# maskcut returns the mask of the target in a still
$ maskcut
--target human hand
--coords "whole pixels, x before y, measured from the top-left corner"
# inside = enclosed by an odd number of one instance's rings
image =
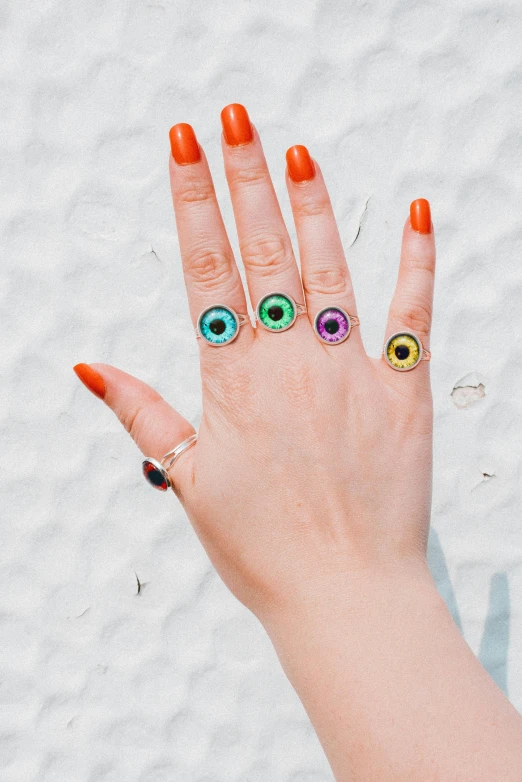
[[[433,411],[428,361],[422,361],[410,371],[396,372],[384,359],[367,356],[357,325],[345,341],[330,345],[319,340],[312,327],[316,313],[327,306],[340,306],[353,317],[359,313],[332,208],[319,167],[302,146],[288,149],[286,180],[297,231],[301,268],[299,272],[256,131],[243,108],[235,103],[223,110],[223,156],[252,306],[269,293],[280,290],[308,308],[282,334],[244,323],[233,341],[218,348],[199,338],[203,409],[197,443],[177,459],[170,472],[174,489],[217,571],[233,593],[261,619],[277,605],[299,599],[307,589],[328,589],[333,577],[369,569],[380,572],[425,568],[431,501]],[[206,158],[189,125],[181,124],[171,130],[170,174],[177,229],[193,326],[202,310],[221,303],[239,313],[247,314],[246,296],[220,214]],[[147,384],[108,364],[75,365],[78,375],[115,413],[144,455],[157,459],[194,432],[193,427]],[[404,228],[399,274],[384,337],[399,331],[413,331],[428,350],[433,294],[435,247],[428,202],[414,201]]]

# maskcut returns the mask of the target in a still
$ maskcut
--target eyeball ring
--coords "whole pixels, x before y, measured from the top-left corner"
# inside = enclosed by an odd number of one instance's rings
[[[319,339],[327,344],[333,345],[340,344],[348,338],[351,332],[352,327],[360,324],[358,316],[349,315],[343,308],[336,306],[322,308],[315,316],[313,326],[315,334]]]
[[[298,304],[290,295],[279,292],[272,292],[261,298],[256,308],[256,320],[265,330],[279,332],[287,330],[292,326],[299,315],[306,313],[306,305]]]
[[[383,355],[388,364],[395,370],[400,371],[409,371],[418,365],[421,360],[431,360],[431,354],[429,350],[424,349],[418,336],[411,332],[403,331],[399,331],[391,335],[386,341],[383,348]]]
[[[198,317],[195,331],[196,333],[196,338],[203,338],[209,345],[216,346],[220,346],[228,344],[236,338],[239,332],[239,328],[250,319],[248,315],[238,314],[231,308],[225,305],[220,304],[216,304],[208,307],[202,311]]]

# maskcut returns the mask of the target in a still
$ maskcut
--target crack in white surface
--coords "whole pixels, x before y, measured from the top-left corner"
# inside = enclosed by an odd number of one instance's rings
[[[363,222],[368,209],[368,205],[371,195],[369,195],[366,200],[363,209],[359,218],[357,231],[355,236],[351,243],[350,243],[349,247],[353,246],[357,240],[360,234],[362,227]]]
[[[485,396],[485,386],[476,373],[473,372],[466,375],[454,384],[451,394],[453,402],[457,408],[461,409],[469,407]]]

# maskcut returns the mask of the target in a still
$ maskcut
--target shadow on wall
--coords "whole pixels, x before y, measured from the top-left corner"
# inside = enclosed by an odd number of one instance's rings
[[[497,572],[492,576],[490,585],[488,611],[478,657],[481,663],[507,697],[507,662],[509,642],[510,618],[510,605],[509,584],[506,572]],[[449,576],[444,554],[437,534],[431,526],[428,544],[428,563],[439,592],[445,601],[457,625],[462,633],[462,625],[454,591]]]

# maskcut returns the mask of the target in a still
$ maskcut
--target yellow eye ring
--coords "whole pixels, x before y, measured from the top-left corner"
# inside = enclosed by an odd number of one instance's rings
[[[430,353],[423,349],[420,339],[414,334],[410,332],[396,332],[387,339],[383,349],[383,355],[389,365],[394,369],[400,371],[407,371],[413,369],[421,360],[430,358]]]

